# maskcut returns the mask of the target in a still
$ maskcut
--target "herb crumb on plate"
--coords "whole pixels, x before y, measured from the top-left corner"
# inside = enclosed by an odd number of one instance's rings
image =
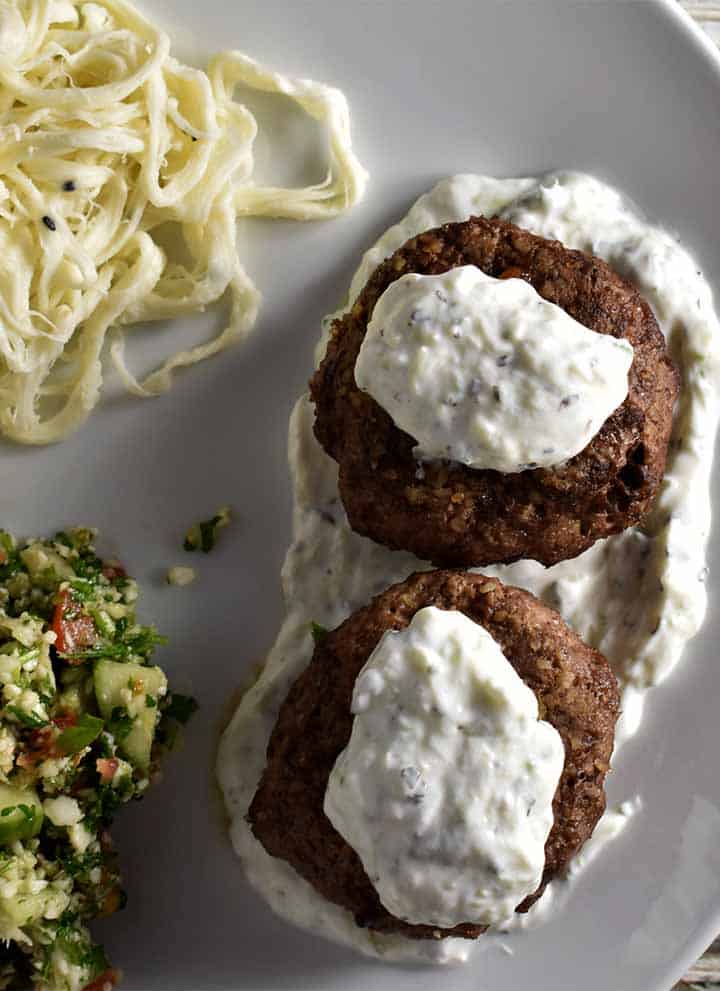
[[[173,586],[182,587],[189,585],[196,579],[196,572],[194,568],[183,566],[173,566],[168,571],[166,575],[166,583]]]
[[[227,505],[219,509],[210,519],[196,523],[189,528],[185,536],[183,546],[185,551],[192,552],[199,550],[208,554],[216,545],[219,531],[231,522],[231,509]]]

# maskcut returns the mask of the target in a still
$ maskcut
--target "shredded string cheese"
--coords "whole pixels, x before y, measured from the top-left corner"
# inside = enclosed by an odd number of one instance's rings
[[[105,341],[126,389],[139,396],[152,396],[170,389],[173,369],[195,363],[246,337],[256,320],[260,297],[237,256],[235,223],[238,215],[312,219],[333,217],[352,206],[363,194],[368,176],[352,152],[348,106],[340,91],[309,80],[294,80],[269,70],[236,51],[214,57],[206,74],[169,56],[169,39],[124,0],[0,0],[0,432],[16,441],[39,444],[57,441],[84,421],[99,399],[103,378],[101,362]],[[326,180],[306,188],[259,187],[252,182],[256,122],[249,110],[232,99],[236,84],[288,96],[329,131],[330,161]],[[209,342],[175,354],[140,383],[124,360],[125,327],[202,310],[228,292],[231,299],[228,327]],[[191,262],[186,265],[169,259],[154,233],[168,223],[177,224]]]

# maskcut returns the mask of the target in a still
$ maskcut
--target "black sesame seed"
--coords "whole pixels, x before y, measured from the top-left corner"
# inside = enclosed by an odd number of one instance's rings
[[[471,397],[476,398],[482,393],[483,389],[483,385],[482,381],[478,378],[473,378],[470,383],[468,389],[468,395]]]
[[[419,770],[413,766],[408,766],[401,769],[401,777],[404,783],[410,788],[414,788],[420,780],[421,775]]]
[[[76,190],[76,186],[73,180],[66,180],[62,185],[62,190],[65,192],[72,192]]]
[[[500,390],[498,386],[493,386],[492,391],[493,396],[496,402],[501,403],[501,397]]]
[[[509,354],[503,354],[498,357],[496,362],[499,367],[503,367],[507,365],[510,361],[511,355]]]
[[[51,231],[56,231],[56,223],[50,216],[46,215],[42,217],[43,224]]]

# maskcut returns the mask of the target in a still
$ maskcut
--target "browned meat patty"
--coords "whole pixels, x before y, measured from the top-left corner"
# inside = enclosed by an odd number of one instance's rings
[[[540,895],[548,881],[560,872],[591,834],[605,807],[604,783],[612,750],[619,703],[618,686],[605,658],[582,641],[555,612],[528,593],[484,576],[456,571],[420,572],[380,594],[317,643],[310,665],[295,682],[282,706],[268,745],[267,764],[247,816],[254,833],[270,855],[284,859],[325,898],[349,910],[359,926],[419,939],[453,936],[476,937],[485,929],[467,922],[449,930],[403,922],[386,912],[356,853],[335,830],[323,812],[324,793],[334,763],[349,741],[352,727],[351,700],[355,679],[385,631],[406,628],[417,610],[429,605],[460,611],[486,628],[539,700],[540,715],[557,729],[565,746],[565,764],[553,802],[554,823],[545,845],[546,863],[541,887],[517,909],[524,912]]]
[[[599,259],[538,237],[501,220],[478,217],[446,225],[413,238],[378,267],[348,314],[336,321],[324,360],[310,383],[316,409],[315,436],[339,465],[339,489],[351,526],[358,532],[395,549],[406,549],[441,566],[476,566],[531,557],[547,565],[578,555],[593,543],[638,522],[648,510],[662,478],[679,378],[649,305],[634,288]],[[524,278],[542,295],[590,329],[629,340],[635,349],[627,397],[585,449],[562,466],[507,474],[441,461],[425,464],[424,478],[418,479],[412,449],[417,441],[397,427],[387,412],[355,383],[354,365],[377,299],[391,283],[406,273],[437,274],[470,263],[492,276],[512,275]]]

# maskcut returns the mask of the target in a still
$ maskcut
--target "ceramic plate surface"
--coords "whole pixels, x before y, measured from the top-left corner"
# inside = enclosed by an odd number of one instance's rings
[[[213,50],[235,46],[290,73],[317,77],[342,87],[351,103],[356,150],[373,175],[365,203],[346,218],[316,225],[253,221],[242,226],[243,257],[266,298],[252,341],[180,376],[171,394],[145,402],[113,392],[84,428],[60,446],[44,449],[1,448],[0,517],[15,533],[44,533],[74,522],[101,527],[105,552],[117,552],[143,586],[142,612],[172,638],[157,658],[203,707],[188,731],[184,752],[168,761],[163,782],[140,804],[124,811],[116,829],[130,899],[128,910],[98,927],[112,958],[126,972],[125,990],[298,989],[413,991],[513,988],[643,991],[668,988],[720,927],[720,809],[718,671],[720,542],[716,531],[711,550],[711,605],[707,621],[677,672],[650,696],[643,733],[624,748],[608,787],[612,804],[640,792],[645,804],[628,828],[582,876],[565,908],[544,927],[512,941],[513,956],[497,948],[478,954],[467,967],[440,972],[388,967],[356,956],[278,921],[245,883],[224,831],[222,808],[211,774],[217,737],[235,691],[272,642],[282,614],[278,575],[290,534],[290,495],[285,448],[288,415],[309,374],[320,318],[340,302],[362,251],[438,178],[463,170],[511,177],[567,167],[592,172],[623,189],[652,218],[677,232],[719,288],[720,59],[698,30],[670,3],[485,2],[480,0],[233,0],[151,0],[146,8],[170,30],[178,54],[201,62]],[[162,581],[167,566],[189,562],[180,546],[186,527],[230,502],[238,519],[213,554],[196,561],[199,580],[187,589],[167,588]],[[269,177],[302,182],[321,174],[322,158],[305,143],[297,170],[283,143],[306,131],[285,103],[254,100],[261,118],[283,119],[281,143],[260,143],[260,159],[284,162]],[[177,344],[210,332],[215,317],[165,326],[129,341],[134,362],[141,369]]]

